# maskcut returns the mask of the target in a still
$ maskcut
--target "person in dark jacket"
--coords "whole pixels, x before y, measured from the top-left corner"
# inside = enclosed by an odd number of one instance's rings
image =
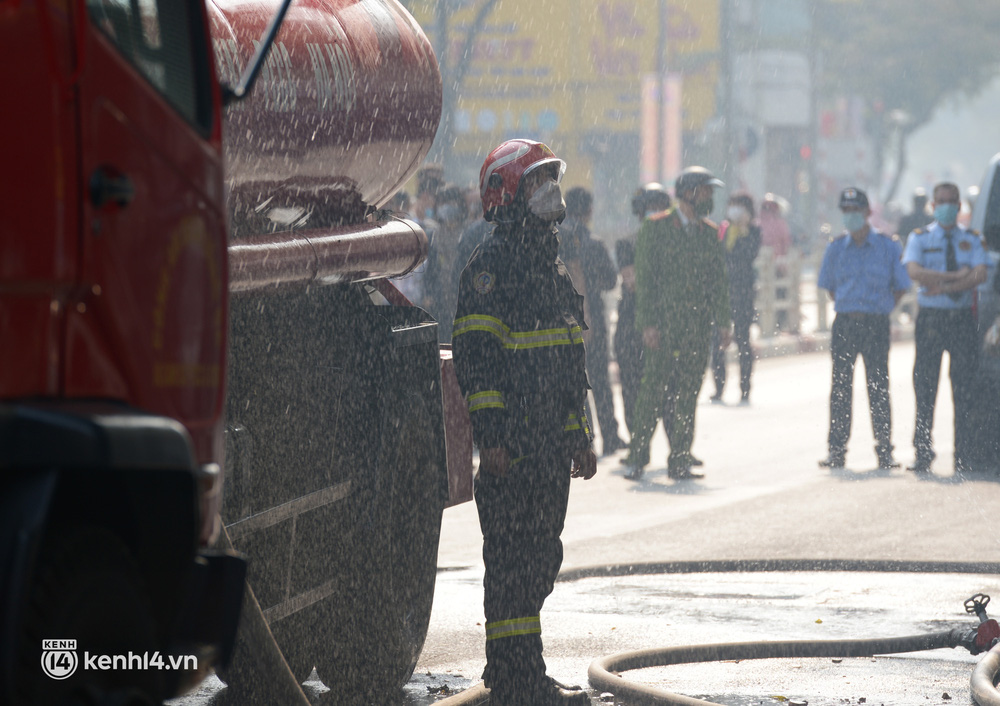
[[[755,277],[754,262],[761,247],[761,232],[754,219],[755,215],[753,198],[747,193],[733,193],[728,200],[727,217],[720,226],[719,237],[724,246],[733,326],[733,340],[737,345],[739,353],[741,404],[749,404],[753,358],[753,353],[750,342],[750,328],[754,315],[754,289]],[[712,354],[712,366],[715,385],[715,393],[711,400],[716,403],[721,403],[726,380],[726,349],[721,346],[716,334]]]
[[[622,280],[614,340],[615,357],[618,365],[625,420],[630,432],[635,433],[634,410],[641,383],[643,371],[643,348],[642,335],[635,325],[636,300],[635,279],[635,234],[617,241],[615,248],[616,260]],[[650,215],[670,209],[671,199],[666,189],[658,182],[649,182],[638,189],[632,199],[632,211],[642,223]]]
[[[669,443],[668,477],[681,480],[703,478],[702,474],[691,470],[695,464],[691,452],[694,435],[697,398],[710,354],[713,331],[718,326],[723,345],[728,345],[730,335],[730,311],[723,250],[718,240],[718,226],[706,219],[712,210],[714,189],[724,184],[703,167],[687,167],[675,181],[677,207],[646,218],[638,235],[636,249],[636,326],[642,330],[645,357],[642,382],[634,414],[636,427],[631,437],[625,477],[630,480],[640,480],[650,459],[650,443],[659,418],[663,420]]]
[[[583,297],[576,291],[564,264],[557,257],[559,243],[555,224],[566,212],[558,184],[566,165],[542,143],[517,139],[505,142],[489,154],[481,170],[480,187],[485,218],[497,224],[494,233],[475,250],[461,277],[452,339],[456,374],[467,403],[480,461],[474,492],[483,535],[485,628],[487,665],[483,675],[492,706],[582,706],[591,704],[586,691],[564,687],[547,676],[542,652],[540,608],[552,589],[562,561],[561,533],[566,515],[571,477],[593,478],[597,470],[585,408],[587,389]]]
[[[437,195],[436,210],[438,226],[430,243],[423,280],[423,298],[421,304],[438,321],[440,342],[449,343],[451,339],[452,315],[455,309],[459,273],[467,262],[459,260],[459,244],[467,219],[467,206],[464,194],[460,187],[448,184],[441,188]]]
[[[560,257],[566,265],[576,286],[581,287],[584,297],[585,319],[591,327],[584,335],[587,352],[587,370],[593,393],[602,442],[602,455],[608,455],[626,447],[626,443],[620,438],[608,372],[608,335],[603,293],[613,288],[617,280],[617,272],[603,244],[592,237],[588,226],[592,215],[593,196],[584,187],[575,187],[566,193],[567,216],[560,228]]]

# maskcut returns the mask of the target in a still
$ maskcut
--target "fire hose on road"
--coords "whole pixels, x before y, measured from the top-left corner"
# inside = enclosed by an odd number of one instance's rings
[[[722,643],[649,649],[619,653],[594,660],[587,671],[592,690],[614,694],[615,702],[636,706],[721,706],[716,703],[674,693],[623,678],[620,673],[639,669],[708,662],[785,658],[844,658],[915,652],[944,648],[964,647],[973,655],[987,652],[974,669],[970,683],[972,699],[979,706],[1000,706],[1000,693],[996,686],[1000,673],[1000,624],[985,613],[990,597],[978,593],[964,602],[966,612],[978,616],[978,628],[960,628],[934,633],[889,638]],[[592,567],[567,571],[560,575],[560,581],[617,575],[719,572],[846,571],[962,573],[997,573],[999,566],[941,562],[901,562],[838,560],[775,560],[743,561],[672,562],[643,565]],[[489,692],[481,682],[465,691],[437,702],[435,706],[489,706]]]
[[[985,608],[991,598],[983,594],[978,594],[965,601],[966,612],[978,615],[980,622],[978,629],[970,630],[959,628],[936,633],[900,637],[850,640],[746,642],[660,648],[620,653],[596,660],[590,666],[588,673],[590,685],[600,692],[608,692],[632,706],[721,706],[716,703],[681,695],[623,679],[619,674],[624,671],[673,665],[734,660],[808,658],[846,658],[920,651],[943,648],[964,647],[973,655],[989,650],[987,655],[974,670],[971,681],[972,696],[979,706],[1000,706],[1000,694],[995,685],[1000,668],[1000,625],[986,614]]]
[[[960,634],[964,632],[960,630],[932,634],[880,639],[819,641],[793,641],[725,643],[667,648],[621,653],[597,660],[589,668],[590,685],[600,691],[610,692],[632,706],[644,705],[671,706],[720,706],[714,703],[669,692],[626,680],[618,676],[619,672],[642,668],[715,661],[783,658],[856,657],[917,651],[960,646]],[[982,690],[989,698],[976,700],[980,706],[1000,706],[1000,694],[989,683],[992,694]]]

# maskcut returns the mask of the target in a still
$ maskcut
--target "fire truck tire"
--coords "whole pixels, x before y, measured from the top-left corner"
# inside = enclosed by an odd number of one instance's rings
[[[122,541],[111,532],[93,527],[65,527],[43,540],[23,622],[22,639],[18,656],[20,681],[14,689],[22,704],[95,704],[114,703],[123,706],[143,706],[162,703],[163,685],[158,669],[105,670],[84,670],[84,652],[96,655],[152,654],[161,649],[157,635],[157,628],[143,578],[134,559]],[[64,680],[49,679],[39,665],[41,641],[52,638],[76,639],[77,668],[74,674]]]
[[[379,496],[391,498],[377,518],[378,545],[356,549],[357,565],[352,568],[353,588],[347,614],[343,605],[335,608],[338,622],[349,628],[338,632],[338,638],[323,645],[316,657],[316,669],[322,681],[334,692],[356,694],[373,703],[399,691],[411,677],[427,634],[437,568],[437,548],[444,502],[439,483],[440,470],[433,446],[434,430],[425,400],[414,394],[404,394],[385,406],[389,410],[383,429],[396,431],[383,436],[389,440],[382,452],[382,467],[390,472],[380,474]]]
[[[275,640],[281,647],[282,653],[291,671],[299,683],[304,682],[309,679],[314,667],[313,650],[301,639],[301,635],[308,635],[311,627],[302,620],[296,621],[297,615],[292,615],[286,621],[270,626]],[[287,624],[290,620],[292,625]]]

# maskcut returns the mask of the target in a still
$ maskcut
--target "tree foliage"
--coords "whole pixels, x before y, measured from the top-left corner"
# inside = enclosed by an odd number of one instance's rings
[[[879,0],[875,2],[841,2],[827,0],[817,5],[817,39],[822,50],[823,71],[820,82],[839,93],[857,93],[874,103],[881,102],[887,111],[904,110],[916,126],[925,123],[942,102],[958,94],[974,95],[994,79],[1000,66],[1000,4],[973,0],[953,0],[947,3],[931,2],[927,0]]]
[[[816,0],[815,35],[820,59],[819,89],[821,95],[859,95],[867,102],[876,124],[870,125],[878,138],[898,131],[898,166],[900,173],[906,162],[906,140],[911,133],[929,121],[940,106],[963,95],[971,98],[994,81],[1000,68],[1000,3],[977,0],[953,0],[947,3],[924,0]],[[889,190],[889,197],[895,190],[895,183]]]

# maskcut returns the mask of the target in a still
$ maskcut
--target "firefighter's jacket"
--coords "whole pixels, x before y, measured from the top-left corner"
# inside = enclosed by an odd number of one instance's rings
[[[538,450],[538,444],[556,444],[570,453],[590,447],[591,434],[585,413],[586,394],[589,387],[585,369],[583,297],[578,294],[563,263],[557,259],[558,240],[554,226],[538,232],[513,226],[500,226],[472,255],[461,277],[453,337],[453,356],[458,379],[468,404],[474,439],[479,448],[506,447],[513,460]]]
[[[697,220],[685,226],[676,208],[651,216],[644,221],[637,238],[635,257],[636,281],[636,328],[640,331],[647,327],[656,327],[669,348],[707,347],[713,326],[728,327],[730,323],[730,308],[724,249],[718,238],[718,228],[706,220]]]

